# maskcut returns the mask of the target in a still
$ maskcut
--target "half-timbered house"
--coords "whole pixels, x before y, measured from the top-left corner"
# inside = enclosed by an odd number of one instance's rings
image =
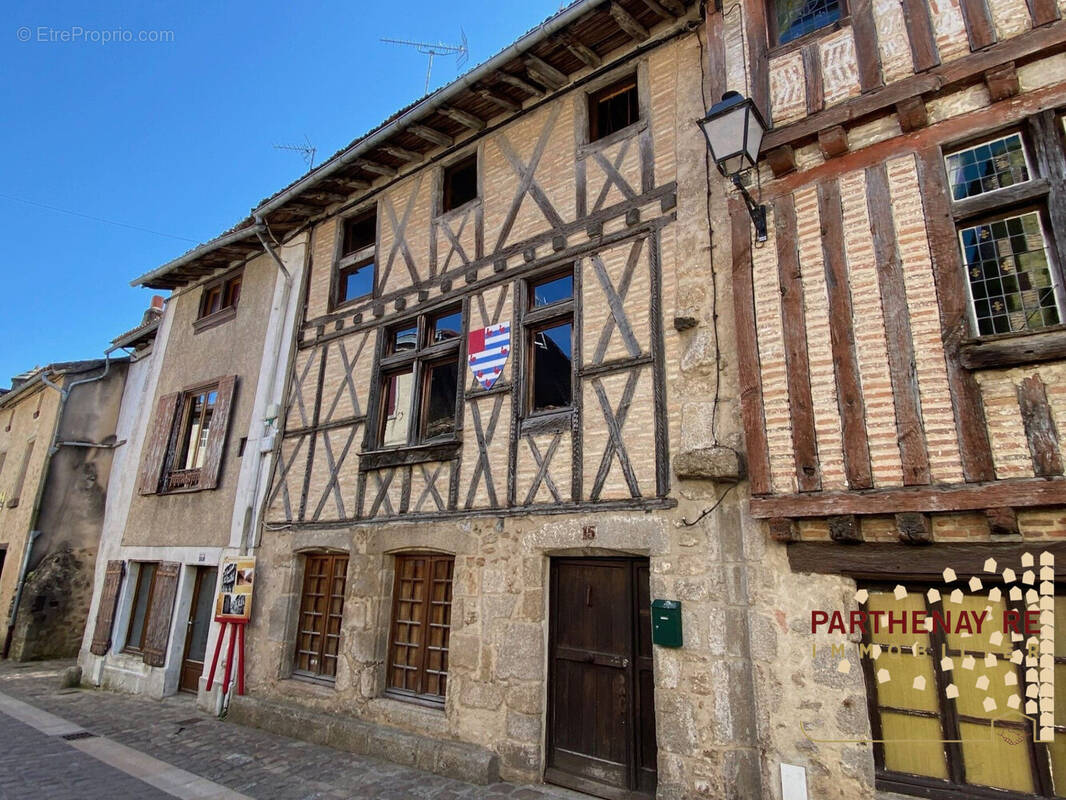
[[[469,74],[407,108],[256,209],[255,215],[281,234],[306,230],[309,240],[302,314],[291,362],[282,436],[259,541],[257,605],[248,629],[247,695],[232,697],[229,716],[472,780],[549,781],[611,797],[713,793],[732,783],[756,798],[760,781],[753,731],[739,507],[730,489],[740,470],[729,388],[713,391],[717,338],[694,328],[711,319],[706,149],[695,123],[707,106],[701,9],[689,1],[576,2]],[[673,601],[680,647],[652,647],[651,599]]]
[[[883,611],[894,602],[923,614],[970,607],[988,610],[993,619],[1025,605],[1042,611],[1045,638],[1063,601],[1052,596],[1063,571],[1066,495],[1059,435],[1066,423],[1066,283],[1066,136],[1066,6],[1040,0],[905,0],[901,2],[754,0],[707,12],[712,94],[734,89],[751,97],[772,125],[747,187],[767,211],[768,240],[755,242],[748,212],[735,192],[723,220],[733,231],[715,260],[716,270],[730,270],[751,515],[774,540],[751,575],[754,613],[756,697],[759,737],[773,784],[815,797],[1017,798],[1066,796],[1066,723],[1043,689],[1030,693],[1025,682],[1063,676],[1062,643],[1013,657],[1011,641],[924,630],[909,636],[855,630],[850,637],[811,636],[812,610]]]

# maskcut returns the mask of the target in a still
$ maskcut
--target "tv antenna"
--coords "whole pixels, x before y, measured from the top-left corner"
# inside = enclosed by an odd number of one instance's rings
[[[425,86],[425,94],[429,93],[431,74],[434,57],[453,54],[456,56],[456,68],[457,72],[467,61],[469,54],[467,37],[461,27],[461,36],[459,45],[446,44],[441,42],[433,43],[387,38],[381,38],[382,42],[390,43],[414,47],[419,53],[428,56],[428,61]]]
[[[274,149],[284,150],[298,152],[302,154],[303,158],[309,169],[313,169],[317,150],[305,134],[305,144],[285,144],[281,145],[275,144]]]

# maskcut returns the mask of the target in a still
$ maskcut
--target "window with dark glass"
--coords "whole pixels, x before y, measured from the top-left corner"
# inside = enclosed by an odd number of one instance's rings
[[[523,319],[527,352],[527,410],[532,413],[564,409],[572,406],[573,394],[573,273],[571,268],[563,273],[557,273],[527,282],[527,308]]]
[[[382,447],[394,447],[424,443],[453,436],[455,432],[460,374],[459,359],[462,325],[461,309],[451,308],[446,310],[422,315],[413,321],[395,326],[386,331],[385,351],[381,364],[381,384],[378,425],[378,444]]]
[[[229,309],[236,309],[239,299],[242,281],[242,273],[216,281],[204,287],[197,319],[203,319]]]
[[[636,76],[632,75],[589,95],[589,121],[590,125],[589,138],[591,142],[601,139],[638,121],[640,117]]]
[[[477,198],[478,194],[478,164],[476,151],[475,153],[445,168],[443,175],[442,211],[446,212],[459,207]]]
[[[137,576],[126,639],[125,650],[134,653],[141,653],[144,648],[146,634],[151,611],[151,601],[158,564],[154,562],[142,562],[138,565]]]
[[[912,619],[915,612],[924,615],[965,612],[971,615],[988,614],[982,631],[966,636],[947,626],[933,624],[931,632],[890,630],[883,622],[875,633],[871,622],[863,636],[864,645],[878,647],[878,653],[861,654],[867,680],[878,788],[937,798],[1049,798],[1066,796],[1066,721],[1058,717],[1052,744],[1036,743],[1032,721],[1017,710],[1026,704],[1026,663],[1011,654],[1015,647],[1010,634],[1002,635],[1004,611],[1025,614],[1025,601],[1011,598],[1005,586],[992,596],[966,595],[957,603],[930,591],[930,585],[905,585],[906,596],[899,598],[895,584],[870,584],[863,610],[887,620],[889,612]],[[1052,660],[1056,684],[1066,679],[1066,643],[1056,640]],[[1066,613],[1066,597],[1054,597],[1055,618]]]
[[[295,675],[332,681],[336,675],[345,592],[348,558],[347,554],[310,554],[305,557],[304,576],[296,636],[296,644],[293,671]]]
[[[1061,325],[1066,299],[1047,216],[1048,177],[1036,175],[1023,132],[1013,131],[956,150],[945,155],[945,166],[956,219],[960,250],[971,301],[971,322],[977,336],[1030,332]],[[1061,148],[1061,137],[1050,146]]]
[[[387,694],[432,704],[443,704],[446,692],[454,557],[448,555],[426,554],[397,555],[387,674]]]
[[[376,212],[372,210],[344,221],[339,258],[337,264],[337,274],[334,298],[334,305],[339,305],[370,296],[374,292],[377,225]]]
[[[845,12],[844,0],[771,0],[769,6],[769,21],[771,29],[771,45],[785,44],[807,34],[830,25],[840,19]]]

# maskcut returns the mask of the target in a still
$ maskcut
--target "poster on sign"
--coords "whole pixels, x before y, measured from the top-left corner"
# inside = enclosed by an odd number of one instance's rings
[[[221,579],[215,609],[215,621],[246,622],[250,616],[251,604],[255,573],[255,557],[231,557],[223,559],[221,570]]]
[[[471,330],[468,335],[468,357],[469,367],[475,378],[484,390],[491,389],[501,375],[510,353],[510,323],[506,322],[484,328]]]

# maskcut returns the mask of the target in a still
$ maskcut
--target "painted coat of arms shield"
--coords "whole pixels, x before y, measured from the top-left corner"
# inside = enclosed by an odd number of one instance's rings
[[[510,353],[510,323],[501,323],[486,328],[471,330],[468,335],[468,361],[470,369],[478,383],[485,389],[491,389],[499,378]]]

